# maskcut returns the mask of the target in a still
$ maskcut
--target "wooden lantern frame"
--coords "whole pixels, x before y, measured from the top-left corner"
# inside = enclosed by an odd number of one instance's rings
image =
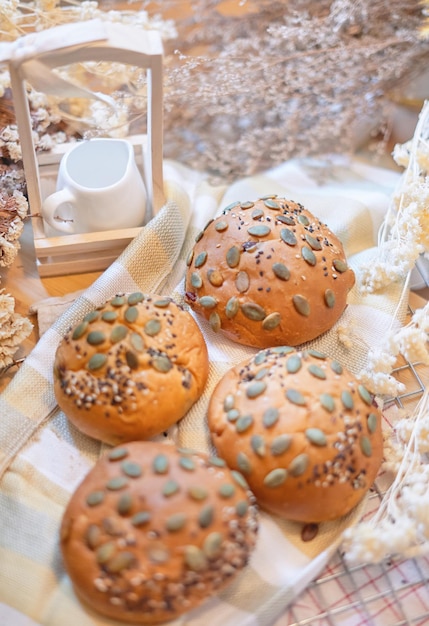
[[[56,68],[89,61],[122,63],[146,69],[147,78],[147,134],[130,136],[125,138],[133,144],[138,164],[145,182],[147,193],[147,215],[154,215],[165,203],[163,184],[163,52],[160,34],[156,31],[143,30],[135,27],[96,19],[57,26],[37,33],[30,33],[13,42],[0,44],[0,62],[7,63],[10,76],[18,132],[20,140],[30,213],[32,221],[36,259],[40,276],[58,275],[103,270],[111,264],[134,237],[138,235],[142,227],[71,235],[47,236],[41,214],[42,196],[41,176],[45,173],[56,174],[61,157],[73,144],[59,144],[50,151],[37,153],[34,144],[26,82],[37,88],[31,81],[39,77],[50,77],[45,83],[67,97],[75,89],[77,93],[97,97],[93,93],[64,82],[51,71]]]

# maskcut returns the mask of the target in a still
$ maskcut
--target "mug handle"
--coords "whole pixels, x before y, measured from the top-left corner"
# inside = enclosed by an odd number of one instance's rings
[[[66,222],[59,219],[55,219],[55,214],[60,207],[65,204],[72,204],[75,202],[75,198],[69,190],[65,188],[54,193],[47,197],[42,203],[41,210],[43,218],[50,226],[56,230],[71,234],[75,233],[73,221]]]

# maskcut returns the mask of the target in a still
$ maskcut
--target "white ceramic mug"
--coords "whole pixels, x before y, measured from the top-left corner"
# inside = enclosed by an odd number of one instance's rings
[[[126,140],[110,138],[95,138],[76,143],[61,159],[56,186],[57,191],[46,198],[42,204],[42,215],[47,224],[56,231],[73,234],[137,227],[143,224],[146,208],[146,192],[143,180],[135,161],[133,146]]]

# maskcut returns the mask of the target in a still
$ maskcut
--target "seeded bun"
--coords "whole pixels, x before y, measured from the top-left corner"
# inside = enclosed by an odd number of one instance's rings
[[[280,347],[259,352],[255,357],[231,369],[218,383],[211,398],[208,411],[208,421],[213,442],[219,454],[230,467],[243,473],[261,508],[289,520],[315,523],[339,518],[349,512],[362,498],[373,483],[382,461],[383,450],[380,412],[367,389],[337,362],[315,351],[297,351],[292,348]]]
[[[85,316],[84,320],[68,332],[57,349],[54,368],[54,389],[58,404],[72,423],[85,434],[108,443],[117,444],[126,441],[148,439],[161,433],[182,418],[202,393],[208,376],[208,356],[205,341],[192,316],[168,298],[144,295],[139,292],[128,295],[118,295]]]
[[[298,203],[274,196],[270,196],[253,202],[237,202],[227,207],[221,216],[211,222],[197,238],[196,243],[188,258],[186,281],[186,302],[199,314],[208,319],[213,329],[224,333],[235,342],[260,348],[278,345],[298,345],[315,338],[331,328],[345,310],[347,294],[355,282],[354,272],[348,268],[342,244],[334,234],[311,213]]]
[[[111,618],[133,623],[152,624],[174,619],[197,606],[228,584],[245,566],[256,542],[258,523],[254,501],[242,476],[229,470],[221,460],[178,449],[169,444],[150,442],[133,442],[112,449],[93,468],[74,493],[64,513],[61,529],[61,547],[64,563],[78,596],[93,609]]]

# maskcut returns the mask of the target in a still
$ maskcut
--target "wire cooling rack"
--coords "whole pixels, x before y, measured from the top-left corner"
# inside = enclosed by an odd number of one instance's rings
[[[385,560],[381,564],[349,566],[338,550],[320,576],[308,586],[304,592],[287,608],[281,618],[275,622],[275,626],[429,626],[429,555],[405,560]],[[391,401],[401,409],[409,411],[418,403],[425,389],[425,382],[429,377],[428,367],[421,364],[414,364],[403,361],[393,372],[398,379],[406,383],[406,391]],[[369,497],[368,510],[375,510],[383,499],[386,487],[381,480],[377,480]]]

